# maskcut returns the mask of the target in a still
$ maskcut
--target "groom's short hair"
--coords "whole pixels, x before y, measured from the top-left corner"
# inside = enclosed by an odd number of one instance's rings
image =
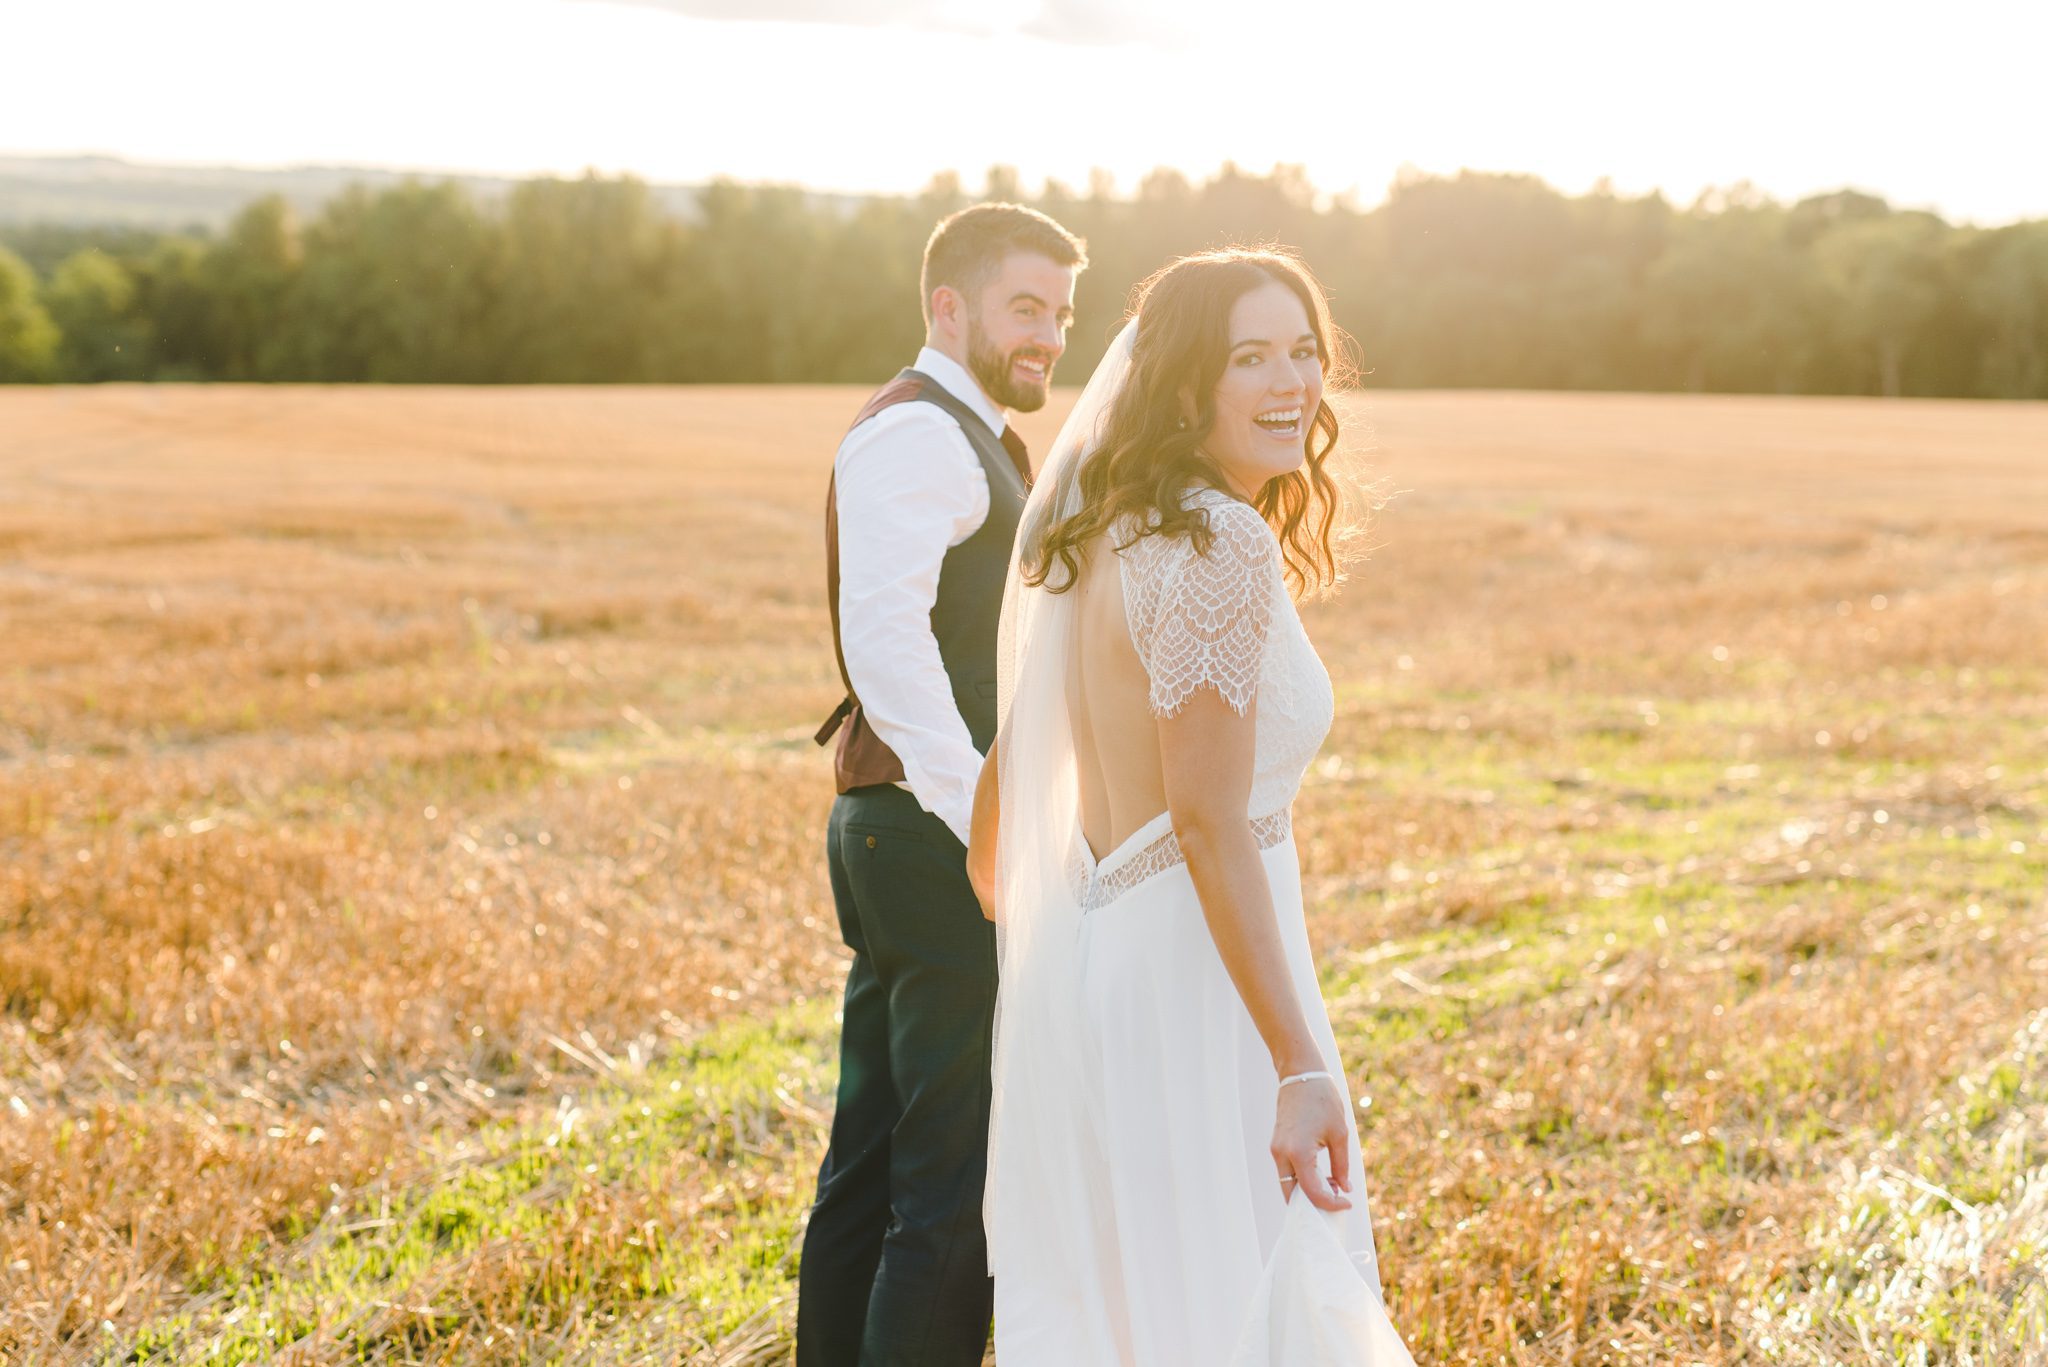
[[[971,300],[992,277],[1008,254],[1021,251],[1039,253],[1058,265],[1081,269],[1087,266],[1084,241],[1041,212],[1013,203],[989,202],[959,210],[939,222],[926,245],[921,275],[922,307],[926,322],[930,323],[932,292],[941,285],[949,286]]]

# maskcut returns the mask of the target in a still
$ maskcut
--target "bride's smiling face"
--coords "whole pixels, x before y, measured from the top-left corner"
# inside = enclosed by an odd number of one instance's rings
[[[1306,458],[1306,439],[1322,398],[1325,374],[1321,349],[1301,300],[1285,285],[1273,280],[1242,295],[1231,308],[1228,355],[1213,394],[1216,418],[1203,447],[1245,498],[1253,497],[1270,480],[1299,468]]]

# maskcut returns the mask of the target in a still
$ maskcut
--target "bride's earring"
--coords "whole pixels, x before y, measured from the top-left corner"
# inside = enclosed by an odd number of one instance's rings
[[[1188,428],[1188,422],[1185,416],[1183,416],[1177,420],[1177,429],[1184,431]]]

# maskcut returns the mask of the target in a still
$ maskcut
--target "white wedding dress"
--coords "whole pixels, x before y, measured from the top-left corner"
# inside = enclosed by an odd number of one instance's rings
[[[1394,1367],[1412,1362],[1384,1314],[1355,1120],[1348,1139],[1351,1209],[1327,1215],[1301,1197],[1285,1202],[1269,1151],[1278,1087],[1270,1057],[1221,959],[1164,811],[1097,860],[1082,833],[1077,788],[1095,754],[1090,701],[1073,683],[1102,643],[1079,631],[1071,594],[1028,589],[1014,575],[1006,602],[998,892],[1004,953],[987,1205],[999,1365],[1020,1367]],[[1091,558],[1083,575],[1117,575],[1128,643],[1145,671],[1150,712],[1169,716],[1207,687],[1240,712],[1255,709],[1255,771],[1245,816],[1257,840],[1295,989],[1322,1054],[1354,1115],[1306,932],[1290,805],[1332,722],[1332,686],[1283,584],[1278,540],[1254,507],[1205,486],[1185,497],[1207,517],[1213,544],[1201,555],[1187,538],[1152,534]],[[1063,433],[1066,461],[1086,454]]]

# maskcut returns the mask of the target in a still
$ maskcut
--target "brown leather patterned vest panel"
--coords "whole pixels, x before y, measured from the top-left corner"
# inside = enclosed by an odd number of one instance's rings
[[[839,566],[835,471],[828,483],[825,517],[827,592],[835,657],[847,696],[815,737],[820,746],[828,742],[836,730],[839,740],[835,755],[835,789],[842,794],[856,787],[902,781],[906,773],[899,759],[872,729],[861,710],[844,661],[839,616]],[[899,377],[873,395],[849,428],[849,432],[891,406],[917,400],[924,382],[914,377]]]

